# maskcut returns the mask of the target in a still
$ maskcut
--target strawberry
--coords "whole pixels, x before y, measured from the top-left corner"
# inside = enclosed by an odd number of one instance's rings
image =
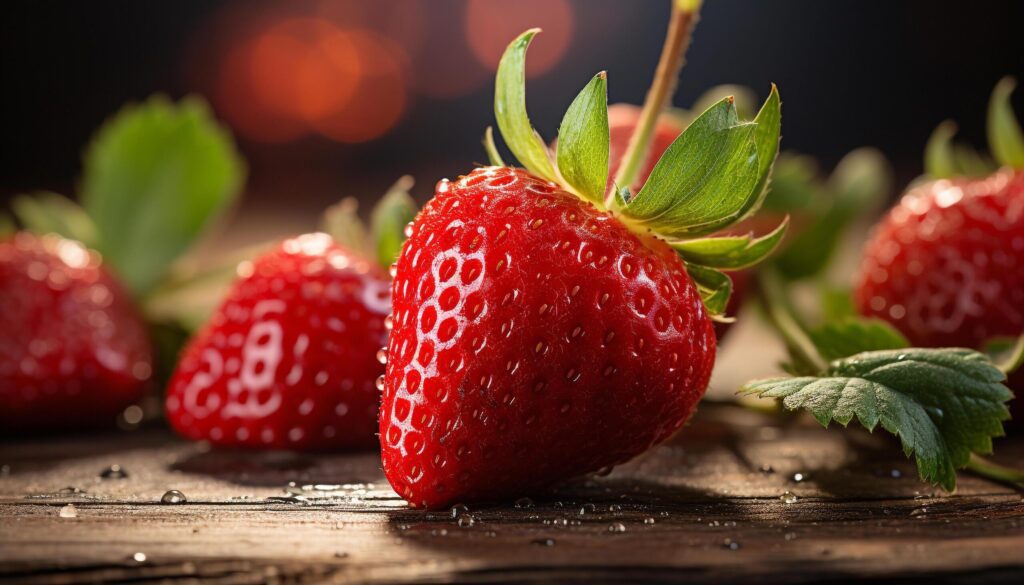
[[[989,130],[993,153],[1004,167],[981,177],[967,175],[981,159],[976,155],[966,158],[946,143],[953,135],[949,123],[939,127],[929,145],[927,159],[929,180],[910,189],[877,225],[865,247],[856,280],[855,299],[861,313],[889,321],[915,345],[931,347],[957,347],[980,348],[994,338],[1024,335],[1024,140],[1008,103],[1013,83],[1008,78],[997,85],[990,104]],[[1024,373],[1018,372],[1010,378],[1010,387],[1024,391]]]
[[[152,373],[151,350],[143,322],[126,292],[108,272],[97,254],[75,241],[53,235],[39,236],[24,231],[0,241],[0,432],[70,430],[113,425],[118,413],[141,398]]]
[[[207,440],[217,445],[308,450],[372,446],[375,438],[378,393],[373,383],[384,369],[375,356],[386,340],[384,321],[390,307],[387,275],[378,266],[340,246],[326,233],[313,233],[286,240],[254,261],[239,265],[239,279],[207,325],[186,348],[169,385],[166,401],[166,415],[174,429],[187,438]]]
[[[511,168],[499,163],[437,185],[435,195],[413,222],[395,268],[392,330],[388,345],[380,421],[383,468],[393,488],[414,507],[436,508],[456,502],[501,500],[539,490],[555,482],[622,463],[672,435],[688,419],[705,390],[714,363],[716,343],[712,323],[728,301],[730,281],[718,268],[742,268],[767,256],[781,237],[781,227],[765,239],[696,237],[719,231],[755,211],[778,146],[778,95],[774,92],[754,123],[740,123],[731,99],[725,99],[696,120],[663,155],[640,192],[617,191],[605,200],[609,171],[605,75],[597,74],[572,104],[561,126],[555,162],[526,117],[522,85],[525,49],[536,31],[528,31],[511,43],[499,66],[495,109],[505,142],[526,168]],[[712,167],[691,164],[699,151],[720,162]],[[485,143],[493,160],[498,159],[490,132]]]

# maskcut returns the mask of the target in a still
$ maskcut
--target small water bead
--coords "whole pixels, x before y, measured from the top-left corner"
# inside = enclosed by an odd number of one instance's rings
[[[470,514],[463,514],[458,517],[456,521],[457,525],[463,528],[472,527],[476,522],[475,517]]]
[[[791,541],[796,539],[797,537],[796,533],[792,532],[788,532],[784,534],[784,539],[787,541]]]
[[[462,504],[457,504],[452,506],[450,510],[450,514],[453,519],[457,519],[464,514],[469,514],[469,509],[466,505]]]
[[[540,546],[549,547],[554,546],[556,543],[555,539],[551,538],[547,538],[545,539],[538,539],[531,541],[531,545],[532,544]]]
[[[780,497],[781,501],[786,504],[794,504],[799,500],[798,496],[789,491],[785,491]]]
[[[68,504],[59,509],[59,516],[62,518],[77,518],[77,508],[72,504]]]
[[[608,512],[613,513],[621,512],[622,508],[621,505],[616,504],[612,504],[608,506]]]
[[[514,505],[515,508],[523,509],[527,509],[531,508],[535,505],[533,500],[528,497],[523,497],[515,500]]]
[[[376,380],[375,385],[378,391],[383,391],[385,387],[385,377],[384,375],[380,375]]]
[[[579,515],[583,515],[592,514],[596,512],[596,506],[592,503],[585,503],[580,509],[578,513]]]
[[[128,477],[128,474],[120,465],[114,464],[105,469],[100,473],[99,477],[103,479],[124,479]]]
[[[760,472],[767,475],[768,474],[773,474],[775,471],[773,467],[769,464],[762,464],[759,469]]]
[[[172,489],[167,491],[161,496],[161,504],[183,504],[188,502],[185,496],[181,491]]]
[[[387,348],[382,348],[377,351],[376,356],[377,361],[381,364],[387,364],[388,358]]]
[[[808,479],[808,475],[801,472],[797,472],[792,475],[792,481],[798,483],[802,482]]]
[[[133,554],[132,558],[135,562],[142,563],[146,561],[147,560],[147,556],[145,553],[141,552],[137,552]]]
[[[723,539],[723,548],[734,551],[739,550],[741,547],[740,543],[733,540],[729,538]]]
[[[653,525],[656,523],[656,519],[652,517],[648,517],[644,519],[643,523],[646,525]]]
[[[608,525],[608,531],[612,533],[623,533],[626,531],[626,527],[622,522],[618,522]]]

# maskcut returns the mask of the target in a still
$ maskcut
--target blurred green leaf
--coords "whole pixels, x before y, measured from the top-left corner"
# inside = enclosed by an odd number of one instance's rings
[[[47,192],[41,192],[30,195],[19,195],[12,200],[11,207],[25,228],[38,234],[54,233],[63,237],[77,240],[93,249],[97,244],[97,230],[88,214],[76,203],[59,194]]]
[[[848,288],[838,287],[834,287],[823,284],[821,288],[821,302],[822,316],[825,321],[838,321],[858,315],[851,292]]]
[[[728,275],[718,270],[699,265],[686,264],[686,269],[696,286],[705,306],[712,317],[724,315],[732,290],[732,281]]]
[[[189,248],[201,233],[218,219],[237,197],[245,174],[244,164],[228,132],[217,124],[205,102],[196,97],[188,97],[176,104],[161,96],[154,96],[142,104],[128,106],[104,124],[85,154],[82,201],[99,232],[99,249],[125,282],[138,294],[149,290],[165,272],[171,263]]]
[[[386,268],[396,261],[406,238],[404,231],[407,225],[416,217],[417,207],[409,192],[413,185],[413,179],[409,176],[403,176],[393,185],[378,203],[371,215],[371,227],[377,260],[381,266]]]
[[[355,252],[362,254],[369,254],[366,230],[358,214],[358,201],[352,197],[346,197],[337,203],[330,206],[323,213],[320,224],[320,229],[332,237],[335,242]]]
[[[817,217],[812,217],[794,237],[790,238],[785,248],[776,255],[774,263],[785,278],[793,280],[818,275],[828,264],[845,232],[857,219],[873,214],[886,199],[891,190],[892,180],[891,170],[882,155],[877,150],[864,148],[853,151],[841,160],[827,182],[826,193],[831,196],[830,205]]]
[[[4,213],[0,213],[0,237],[5,237],[10,235],[17,231],[17,227],[9,216]]]
[[[813,157],[784,152],[779,155],[774,168],[770,185],[762,209],[777,213],[795,213],[803,215],[813,212],[815,207],[823,207],[822,195],[824,189],[823,181],[819,178],[819,169]]]
[[[990,100],[987,124],[987,130],[991,150],[998,162],[1003,165],[1018,169],[1024,168],[1024,134],[1012,108],[1010,97],[1016,85],[1016,81],[1010,77],[1005,77],[999,81],[994,89]]]
[[[956,157],[953,147],[953,139],[958,129],[954,121],[946,120],[938,125],[929,138],[925,148],[924,170],[926,175],[933,178],[947,178],[958,174],[958,168],[956,162]]]
[[[820,355],[827,361],[845,358],[861,352],[905,348],[910,345],[907,339],[897,330],[883,320],[853,317],[849,317],[838,321],[831,321],[812,329],[808,333]]]

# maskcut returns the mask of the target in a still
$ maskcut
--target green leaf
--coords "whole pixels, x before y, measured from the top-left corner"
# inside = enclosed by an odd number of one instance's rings
[[[987,127],[990,148],[999,164],[1018,169],[1024,168],[1024,134],[1012,108],[1010,97],[1016,85],[1015,79],[1009,77],[1004,77],[997,84],[993,91],[989,105]]]
[[[30,195],[19,195],[12,200],[11,207],[25,228],[38,234],[54,233],[63,237],[77,240],[91,248],[97,245],[97,230],[87,213],[76,203],[59,194],[47,192],[42,192]]]
[[[878,319],[850,317],[837,321],[827,322],[821,326],[811,329],[808,333],[820,355],[828,361],[849,357],[862,352],[881,350],[906,348],[910,345],[906,338],[898,331],[886,322]]]
[[[789,224],[789,219],[787,216],[778,227],[768,234],[759,238],[754,238],[753,235],[713,237],[672,242],[669,244],[689,263],[698,264],[708,267],[733,270],[745,268],[761,262],[775,250],[783,239]]]
[[[627,220],[654,231],[666,238],[686,238],[715,232],[735,221],[747,206],[757,182],[759,165],[755,136],[756,123],[740,123],[731,99],[724,99],[697,118],[669,147],[655,166],[644,186],[622,211]]]
[[[330,206],[323,212],[320,223],[320,230],[330,235],[335,242],[351,250],[367,255],[371,254],[367,247],[367,236],[365,228],[358,214],[358,201],[352,197],[347,197]]]
[[[837,321],[845,319],[849,317],[854,317],[858,314],[855,305],[850,289],[845,287],[830,286],[826,284],[822,284],[821,289],[821,306],[823,318],[827,321]]]
[[[544,141],[531,125],[526,109],[525,96],[525,61],[526,51],[532,39],[541,30],[534,28],[523,33],[509,44],[499,63],[496,76],[495,95],[495,115],[499,129],[508,147],[524,167],[540,177],[553,181],[556,177],[548,149]]]
[[[939,124],[932,133],[925,147],[924,173],[933,178],[947,178],[958,174],[958,166],[956,162],[956,156],[953,146],[953,138],[957,130],[955,122],[947,120]]]
[[[778,213],[798,213],[805,215],[816,212],[824,203],[822,195],[825,187],[819,177],[819,170],[815,159],[809,156],[784,152],[779,155],[773,170],[768,192],[761,209]]]
[[[559,130],[557,145],[557,164],[559,173],[572,188],[587,199],[602,208],[608,179],[610,138],[609,133],[606,73],[602,72],[594,77],[572,102],[565,114]]]
[[[732,290],[732,281],[728,275],[718,270],[699,265],[686,263],[687,271],[694,282],[705,306],[712,317],[724,315]]]
[[[485,131],[483,142],[484,147],[487,154],[489,162],[491,166],[502,167],[506,166],[498,150],[494,140],[493,131],[492,127],[488,126]]]
[[[984,349],[985,353],[991,357],[999,369],[1008,375],[1015,372],[1024,365],[1024,333],[1018,338],[1001,337],[990,340],[986,343]]]
[[[18,230],[12,219],[7,214],[0,212],[0,238],[6,237],[13,234]]]
[[[142,104],[126,107],[103,126],[85,154],[82,202],[100,232],[99,247],[104,256],[117,270],[121,278],[137,293],[149,290],[165,272],[170,264],[189,248],[199,235],[219,218],[237,197],[245,174],[244,165],[228,132],[217,124],[205,102],[195,97],[188,97],[175,104],[157,95]]]
[[[740,394],[779,398],[787,409],[806,409],[824,426],[834,420],[845,427],[855,416],[866,429],[873,430],[880,424],[886,430],[899,436],[905,455],[914,455],[921,479],[953,491],[956,485],[955,470],[966,465],[972,453],[991,453],[991,438],[1003,435],[1002,422],[1010,417],[1005,403],[1013,394],[1000,382],[1006,378],[982,353],[964,349],[925,349],[913,348],[862,353],[846,359],[833,362],[821,377],[776,378],[749,382],[740,390]]]
[[[416,217],[417,207],[409,192],[413,185],[413,179],[409,176],[403,176],[393,185],[376,206],[371,215],[371,226],[377,259],[380,265],[386,268],[396,261],[406,238],[405,231],[407,225]]]
[[[779,148],[781,127],[781,101],[776,87],[773,83],[770,93],[754,121],[757,125],[754,136],[758,157],[758,179],[752,193],[739,216],[740,219],[749,217],[760,209],[768,192],[767,188],[773,165],[777,157]]]
[[[892,187],[892,172],[883,156],[875,149],[857,149],[842,159],[832,174],[825,189],[825,194],[831,197],[830,204],[798,232],[775,257],[774,263],[783,276],[792,280],[810,277],[818,274],[826,268],[846,231],[858,219],[872,214],[887,199]]]

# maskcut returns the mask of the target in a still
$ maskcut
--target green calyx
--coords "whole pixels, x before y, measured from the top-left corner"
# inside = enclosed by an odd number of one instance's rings
[[[633,231],[662,238],[679,253],[713,317],[722,316],[732,285],[724,270],[744,269],[765,259],[780,244],[788,225],[787,219],[766,236],[719,234],[757,212],[766,197],[770,174],[779,149],[782,104],[775,85],[754,120],[742,121],[732,97],[721,98],[696,117],[664,153],[639,192],[632,195],[625,186],[609,185],[609,143],[607,81],[604,71],[594,76],[573,101],[562,119],[554,152],[530,123],[525,104],[525,54],[538,29],[531,29],[518,36],[507,48],[498,66],[495,91],[495,113],[499,130],[509,150],[529,172],[556,183],[599,209],[613,214]],[[483,139],[491,164],[504,165],[489,127]]]
[[[390,187],[371,212],[368,237],[366,228],[357,213],[358,203],[354,198],[347,197],[325,211],[321,220],[321,230],[328,234],[339,244],[376,260],[380,266],[386,268],[396,261],[406,237],[404,232],[407,224],[413,220],[417,212],[417,207],[409,192],[414,184],[412,177],[403,176]]]
[[[989,102],[987,118],[987,132],[990,151],[994,160],[970,147],[953,141],[957,128],[955,122],[948,120],[941,123],[933,132],[926,146],[924,159],[925,175],[934,179],[958,176],[981,177],[992,173],[999,166],[1024,170],[1024,133],[1014,113],[1010,99],[1017,82],[1012,77],[1004,77],[995,85]]]

